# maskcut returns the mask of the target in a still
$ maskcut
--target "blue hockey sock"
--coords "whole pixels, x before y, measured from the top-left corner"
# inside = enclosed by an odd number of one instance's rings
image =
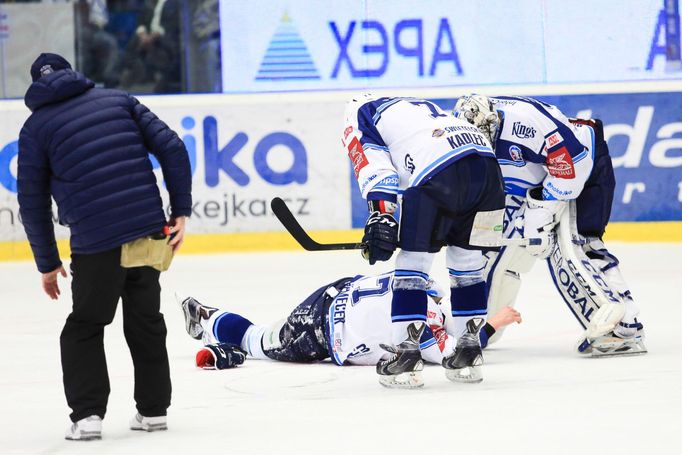
[[[249,320],[237,314],[225,312],[216,318],[213,324],[213,334],[218,341],[222,343],[229,343],[240,347],[242,340],[248,328],[253,325]]]
[[[392,327],[392,342],[397,345],[407,338],[407,327],[411,322],[418,321],[426,321],[427,307],[427,294],[425,290],[403,289],[394,289],[393,293],[391,313]]]
[[[481,282],[471,285],[451,288],[450,300],[454,326],[453,334],[457,339],[465,333],[467,321],[474,317],[481,317],[485,318],[487,314],[487,298],[488,294],[485,282]]]

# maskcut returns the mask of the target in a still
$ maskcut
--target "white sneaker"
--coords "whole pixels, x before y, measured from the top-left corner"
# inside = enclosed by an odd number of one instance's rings
[[[142,414],[137,413],[133,418],[130,423],[130,429],[133,430],[145,431],[150,432],[163,430],[167,430],[167,416],[146,417],[141,415]]]
[[[65,439],[70,440],[97,440],[101,439],[102,423],[102,419],[96,415],[92,415],[73,423],[66,431]]]

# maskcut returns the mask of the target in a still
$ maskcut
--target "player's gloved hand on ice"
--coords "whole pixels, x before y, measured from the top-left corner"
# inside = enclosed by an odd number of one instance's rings
[[[224,369],[233,368],[244,363],[247,354],[240,348],[231,344],[225,343],[208,345],[198,352],[196,356],[196,366],[205,369],[216,369],[220,370]]]
[[[556,233],[554,229],[558,223],[561,215],[567,204],[565,201],[553,200],[542,200],[541,188],[533,188],[528,191],[526,202],[526,206],[522,220],[523,226],[524,238],[529,239],[538,239],[539,243],[532,243],[526,246],[527,252],[532,255],[541,259],[547,258],[550,254],[556,242]]]
[[[376,211],[371,213],[366,223],[365,229],[365,233],[362,240],[366,245],[362,252],[363,257],[372,265],[378,261],[386,261],[390,259],[397,246],[398,240],[398,223],[391,214]]]

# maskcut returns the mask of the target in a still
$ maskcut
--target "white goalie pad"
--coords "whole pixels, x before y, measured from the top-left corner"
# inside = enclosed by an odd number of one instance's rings
[[[576,220],[576,208],[575,201],[571,201],[567,210],[565,210],[557,227],[557,242],[547,260],[552,278],[557,289],[571,311],[585,330],[590,324],[593,317],[602,305],[609,303],[624,305],[616,291],[611,288],[600,269],[594,265],[586,255],[581,246],[587,241],[577,233]]]
[[[535,262],[536,258],[529,254],[524,246],[517,245],[510,245],[501,249],[500,253],[488,253],[488,262],[486,268],[486,273],[489,291],[488,302],[488,315],[494,315],[506,306],[514,306],[521,284],[521,275],[530,271]],[[517,196],[507,195],[506,201],[504,225],[504,237],[508,239],[522,239],[522,231],[513,221],[522,216],[526,206],[524,202],[525,198],[521,198]],[[488,344],[498,342],[506,328],[499,328],[489,340]]]
[[[577,233],[575,201],[571,201],[567,211],[565,210],[557,227],[557,242],[547,261],[554,284],[567,305],[586,332],[578,343],[578,352],[586,354],[592,353],[592,343],[609,335],[622,319],[625,312],[625,304],[617,291],[611,287],[600,268],[589,259],[584,252],[582,247],[587,241]]]

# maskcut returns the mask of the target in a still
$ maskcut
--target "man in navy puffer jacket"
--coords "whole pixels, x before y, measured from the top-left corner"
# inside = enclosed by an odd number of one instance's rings
[[[57,275],[66,276],[56,245],[52,219],[51,196],[57,202],[59,223],[70,228],[73,307],[60,337],[64,386],[73,424],[67,431],[67,439],[98,439],[101,434],[101,420],[104,416],[110,389],[103,345],[103,330],[113,319],[119,298],[123,301],[124,330],[135,368],[135,397],[138,412],[130,428],[150,431],[166,428],[166,410],[170,403],[171,388],[167,353],[165,345],[166,329],[160,306],[159,272],[151,267],[122,268],[121,263],[121,246],[128,242],[161,232],[166,224],[160,194],[148,155],[152,153],[159,161],[170,198],[171,216],[168,224],[173,237],[169,242],[175,251],[183,241],[185,218],[191,214],[191,169],[184,144],[170,128],[133,97],[124,92],[98,88],[82,74],[75,72],[64,58],[55,54],[41,54],[31,67],[32,83],[25,96],[25,103],[32,112],[20,133],[18,163],[18,197],[23,224],[42,278],[44,291],[55,300],[59,294]]]

